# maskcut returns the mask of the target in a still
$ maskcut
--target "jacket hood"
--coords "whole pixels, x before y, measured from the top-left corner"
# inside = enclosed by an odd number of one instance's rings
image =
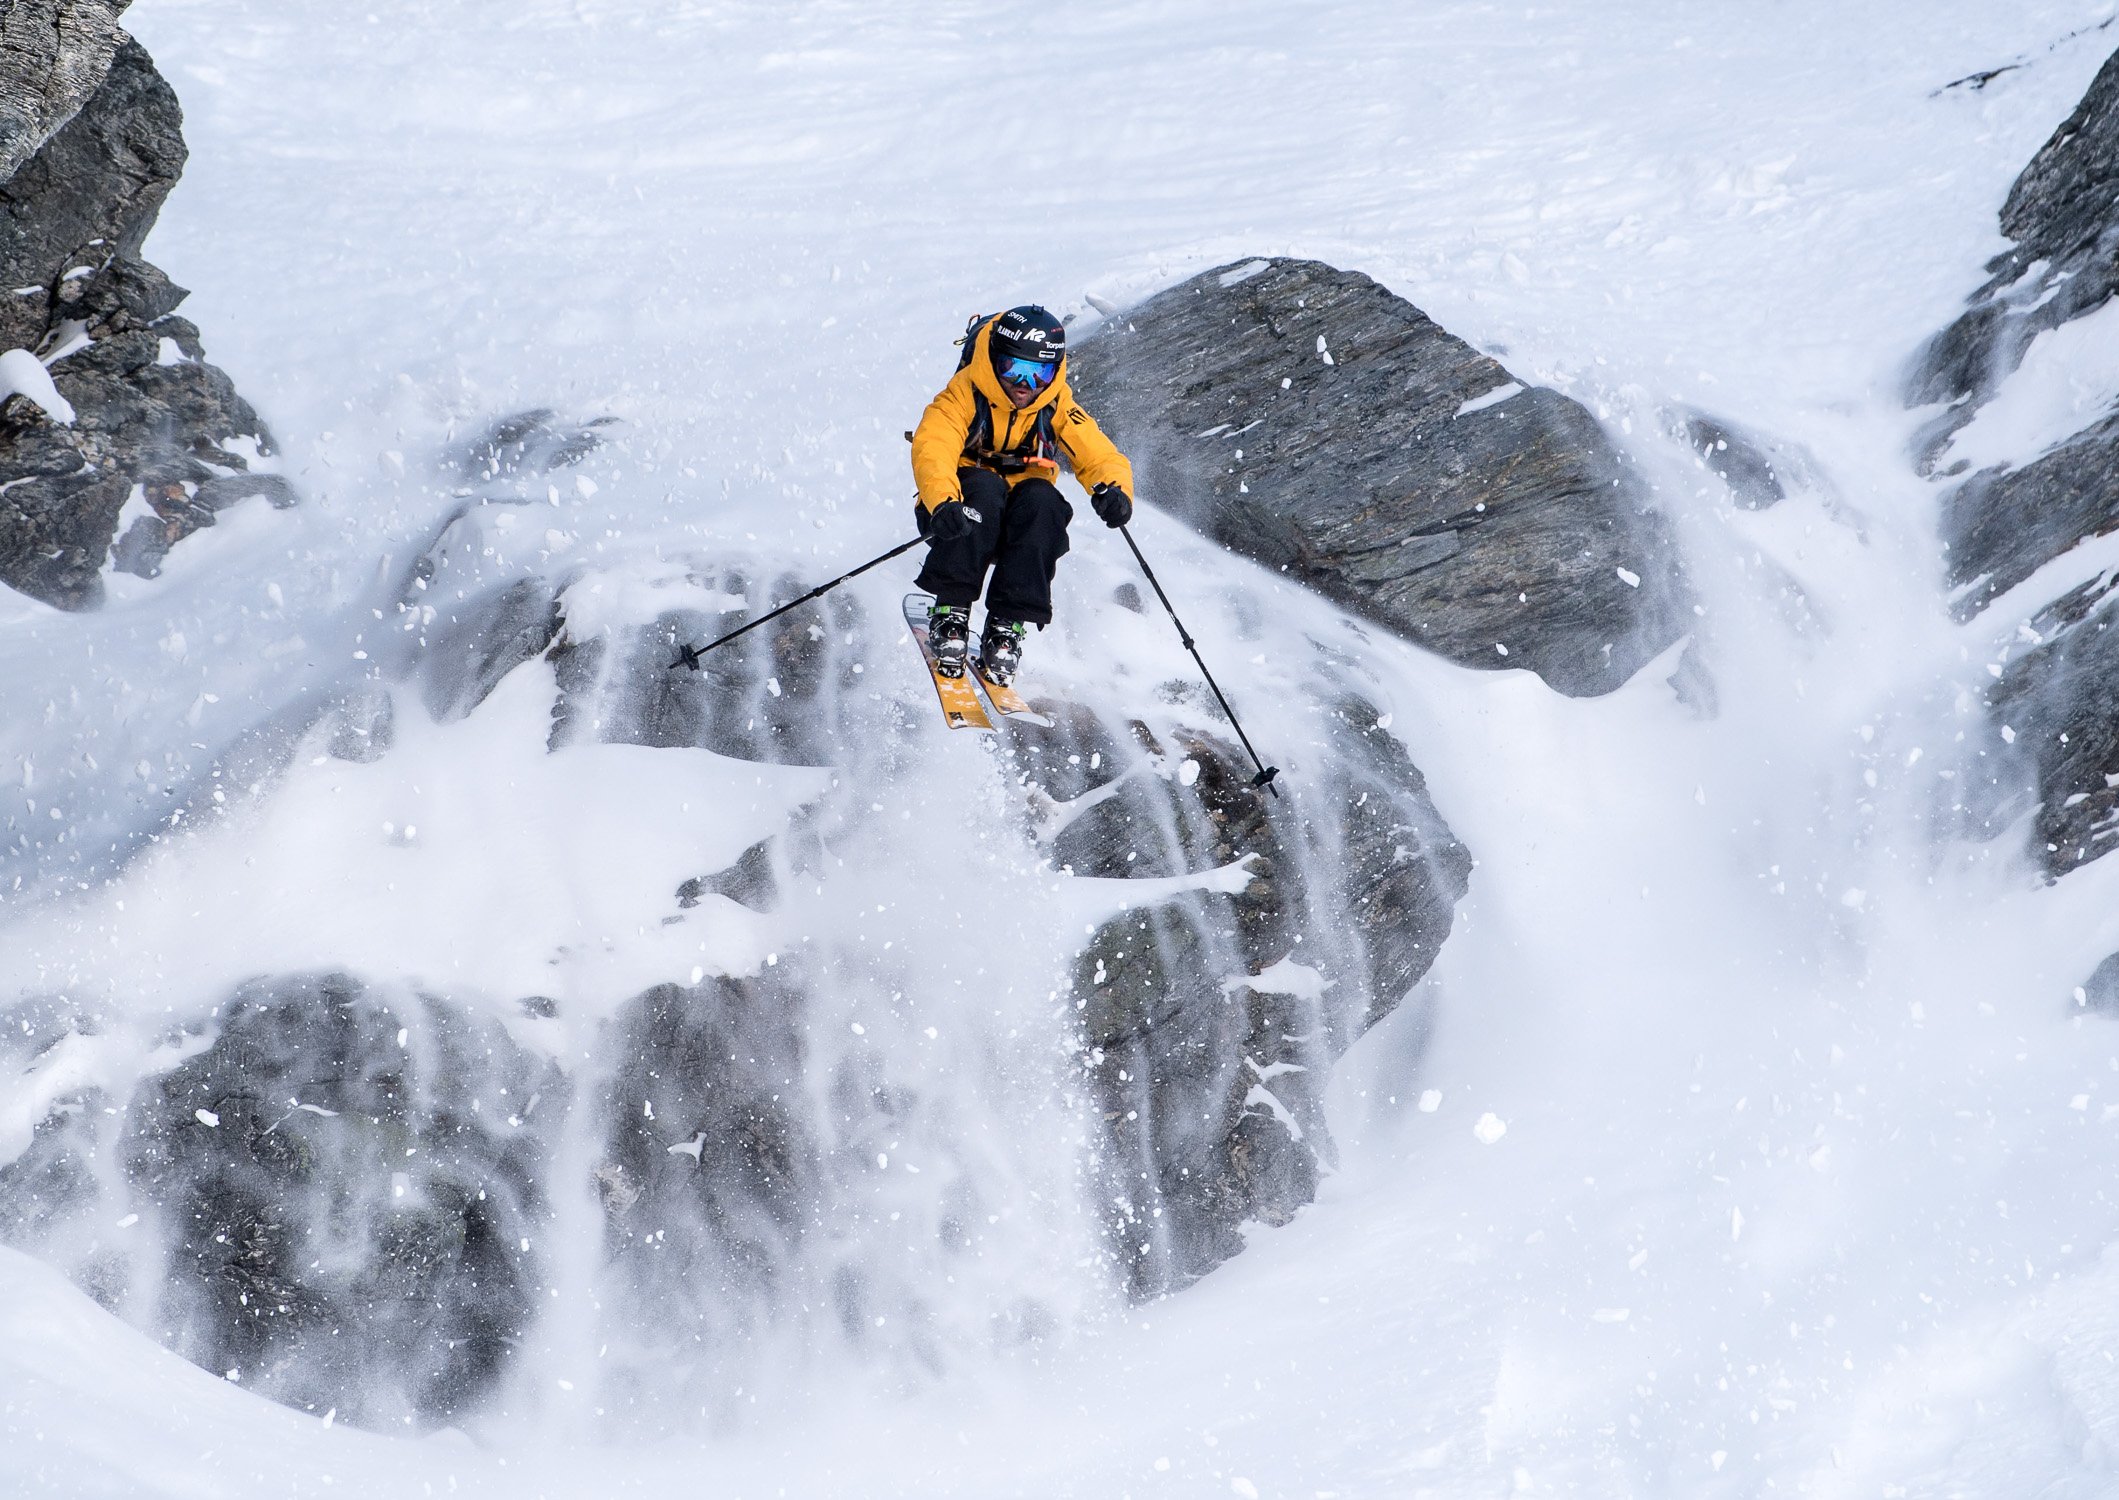
[[[974,385],[1000,412],[1011,412],[1016,410],[993,368],[990,347],[990,335],[996,319],[987,319],[975,336],[968,368]],[[1019,410],[1032,413],[1057,402],[1067,386],[1068,358],[1063,352],[1054,378],[1037,397]]]

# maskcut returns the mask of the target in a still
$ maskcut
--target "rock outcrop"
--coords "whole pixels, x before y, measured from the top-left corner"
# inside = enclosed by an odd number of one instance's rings
[[[22,393],[28,382],[0,378],[0,582],[65,609],[96,605],[122,515],[134,503],[118,565],[150,577],[171,545],[237,501],[260,495],[277,506],[293,503],[284,479],[250,470],[272,445],[264,425],[220,370],[205,362],[197,328],[173,313],[186,294],[141,257],[142,245],[185,161],[178,101],[145,52],[115,25],[122,4],[83,0],[22,0],[0,18],[0,348],[27,351],[42,364],[59,400]]]
[[[1244,1223],[1284,1224],[1311,1199],[1333,1153],[1321,1103],[1331,1066],[1368,1027],[1397,1008],[1435,959],[1467,886],[1472,861],[1429,801],[1423,776],[1381,727],[1374,706],[1347,692],[1319,708],[1338,750],[1321,785],[1303,788],[1294,804],[1269,802],[1249,786],[1248,765],[1235,745],[1202,733],[1164,742],[1137,721],[1120,733],[1088,716],[1062,717],[1051,732],[1026,732],[1021,757],[1048,808],[1052,858],[1076,874],[1140,880],[1245,864],[1252,879],[1237,891],[1192,890],[1100,925],[1075,963],[1073,989],[1086,1065],[1109,1137],[1105,1155],[1112,1254],[1135,1296],[1180,1288],[1241,1250]],[[1081,776],[1079,765],[1099,764],[1101,779]]]
[[[117,20],[130,0],[12,0],[0,19],[0,182],[10,178],[35,150],[77,112],[102,81],[123,35]]]
[[[2069,119],[2058,128],[2013,185],[2000,212],[2000,228],[2016,244],[1987,264],[1988,281],[1972,295],[1967,311],[1919,354],[1909,380],[1909,403],[1942,407],[1920,436],[1915,458],[1925,473],[1965,473],[1971,462],[1951,456],[1951,442],[2018,369],[2035,340],[2105,307],[2119,287],[2119,57],[2114,53]],[[2041,455],[2025,455],[2015,466],[1993,465],[1971,475],[1945,502],[1943,525],[1960,617],[1967,617],[2079,541],[2119,527],[2119,425],[2106,419],[2066,438]]]
[[[2015,244],[1987,264],[1988,280],[1972,294],[1965,312],[1921,351],[1910,373],[1907,392],[1911,406],[1939,404],[1945,408],[1922,435],[1917,458],[1932,467],[1948,441],[2003,379],[2017,368],[2033,339],[2100,308],[2119,288],[2119,217],[2111,211],[2119,193],[2119,52],[2106,63],[2073,113],[2060,125],[2015,181],[2000,211],[2000,229]]]
[[[1587,410],[1566,395],[1526,384],[1367,277],[1311,261],[1259,259],[1201,274],[1108,321],[1073,353],[1074,380],[1086,404],[1137,460],[1144,498],[1167,507],[1216,540],[1304,582],[1351,609],[1467,666],[1528,668],[1569,695],[1609,692],[1686,631],[1686,590],[1666,526],[1646,505],[1642,484]]]
[[[1989,276],[1962,317],[1921,351],[1911,373],[1907,395],[1913,404],[1943,404],[1921,435],[1915,457],[1924,470],[1946,478],[1970,467],[1951,445],[2003,391],[2041,336],[2081,336],[2071,325],[2104,312],[2119,289],[2119,53],[2103,66],[2081,103],[2034,157],[2008,193],[1999,222],[2015,246],[1988,264]],[[1972,805],[1974,819],[1997,831],[2032,813],[2033,855],[2053,879],[2119,845],[2119,652],[2114,646],[2119,570],[2086,565],[2052,600],[2026,608],[1989,695],[1990,731]],[[1942,499],[1942,527],[1957,618],[1968,621],[2083,542],[2119,529],[2119,416],[2091,412],[2081,429],[1968,475]]]
[[[445,522],[403,581],[395,629],[361,682],[245,755],[245,785],[338,760],[380,764],[541,673],[552,703],[510,722],[555,754],[707,749],[755,768],[828,767],[819,792],[730,862],[677,881],[643,930],[692,933],[716,922],[774,934],[778,952],[751,972],[692,971],[634,994],[584,1001],[568,989],[559,948],[551,994],[472,994],[333,971],[276,974],[239,987],[129,1073],[98,1074],[114,1024],[55,994],[0,1014],[0,1059],[49,1097],[26,1142],[0,1137],[0,1237],[65,1265],[91,1291],[206,1367],[288,1402],[375,1425],[462,1423],[504,1394],[564,1328],[600,1327],[595,1401],[626,1422],[675,1404],[733,1419],[782,1351],[829,1340],[899,1383],[928,1379],[967,1347],[1036,1345],[1073,1315],[1062,1298],[1179,1289],[1240,1249],[1245,1224],[1285,1222],[1310,1200],[1333,1155],[1321,1101],[1332,1065],[1367,1028],[1405,1002],[1446,938],[1472,866],[1348,661],[1319,647],[1283,799],[1261,798],[1193,683],[1149,681],[1006,728],[978,815],[1012,896],[965,890],[962,935],[926,934],[927,884],[888,911],[872,902],[928,857],[902,806],[939,780],[922,705],[877,691],[877,670],[906,643],[849,589],[743,637],[692,672],[671,670],[674,641],[703,639],[802,591],[803,581],[736,560],[617,566],[571,555],[546,537],[543,470],[591,452],[598,430],[524,416],[468,450],[490,490]],[[929,1068],[926,1050],[1003,1006],[960,1070]],[[1012,1157],[995,1121],[1030,1120],[1050,1148]],[[1096,920],[1056,926],[1036,904],[1079,902]]]

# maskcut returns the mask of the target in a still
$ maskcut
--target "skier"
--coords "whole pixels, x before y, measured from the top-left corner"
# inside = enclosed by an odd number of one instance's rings
[[[1058,559],[1070,548],[1066,530],[1074,512],[1055,484],[1063,457],[1089,492],[1094,512],[1112,529],[1125,525],[1132,515],[1132,466],[1074,399],[1066,379],[1064,325],[1043,307],[1028,304],[971,323],[960,369],[928,406],[912,436],[912,465],[918,492],[917,515],[931,548],[915,585],[935,598],[927,626],[938,673],[962,677],[968,654],[970,608],[984,590],[988,613],[980,644],[981,674],[1005,686],[1016,674],[1028,626],[1051,622],[1051,585]]]

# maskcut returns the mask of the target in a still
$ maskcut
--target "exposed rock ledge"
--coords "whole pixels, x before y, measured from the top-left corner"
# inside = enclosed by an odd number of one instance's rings
[[[0,379],[0,582],[62,608],[89,608],[101,601],[104,570],[129,500],[134,519],[118,550],[117,565],[150,577],[171,545],[238,500],[260,495],[281,506],[294,498],[283,479],[250,470],[273,446],[266,429],[223,372],[204,362],[197,327],[173,314],[186,293],[140,257],[142,245],[185,161],[179,104],[143,49],[116,27],[122,2],[23,0],[0,17],[0,351],[28,350],[44,365],[59,401],[21,393],[32,381]]]

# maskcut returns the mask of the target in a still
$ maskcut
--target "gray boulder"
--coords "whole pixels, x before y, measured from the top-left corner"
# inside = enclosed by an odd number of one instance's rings
[[[119,546],[119,566],[151,577],[170,547],[236,501],[258,493],[280,506],[295,498],[283,479],[250,475],[245,448],[270,453],[270,433],[224,374],[205,362],[196,327],[173,314],[186,293],[138,255],[185,158],[179,104],[143,49],[115,28],[116,6],[38,2],[12,8],[0,25],[9,37],[36,16],[43,49],[11,53],[0,71],[0,100],[14,100],[10,134],[0,138],[0,235],[0,347],[36,351],[77,416],[68,426],[20,396],[0,407],[0,582],[66,609],[97,604],[122,509],[136,493],[146,508]],[[41,65],[42,91],[30,86]]]
[[[1109,321],[1073,353],[1074,381],[1085,403],[1136,461],[1143,495],[1234,550],[1284,571],[1346,606],[1464,665],[1528,668],[1572,696],[1609,692],[1684,633],[1686,589],[1666,526],[1646,506],[1642,484],[1584,407],[1553,390],[1529,386],[1367,277],[1306,260],[1257,260],[1204,273]]]

